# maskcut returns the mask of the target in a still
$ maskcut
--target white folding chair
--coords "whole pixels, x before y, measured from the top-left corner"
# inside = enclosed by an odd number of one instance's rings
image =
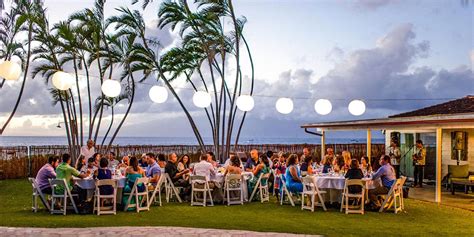
[[[206,207],[208,199],[207,195],[209,195],[210,206],[213,206],[213,201],[211,191],[210,187],[209,189],[209,184],[205,176],[193,175],[190,176],[191,188],[191,206],[198,205]],[[200,202],[198,197],[197,196],[198,193],[202,193],[203,197]],[[202,185],[204,187],[199,187]]]
[[[280,205],[283,205],[284,200],[285,202],[285,198],[286,196],[288,200],[292,206],[295,206],[295,204],[292,197],[292,193],[290,192],[289,191],[286,186],[286,180],[283,174],[281,174],[279,175],[281,184],[280,187]]]
[[[155,203],[158,202],[159,202],[159,206],[162,206],[161,194],[161,190],[164,186],[165,188],[166,189],[166,185],[167,181],[166,180],[166,176],[163,174],[162,174],[159,179],[156,185],[153,190],[149,190],[149,193],[152,193],[150,200],[150,205]],[[157,196],[158,193],[158,198]],[[165,189],[165,193],[166,191]]]
[[[353,213],[357,213],[364,214],[365,197],[365,193],[366,191],[364,182],[360,179],[346,179],[342,195],[341,206],[340,211],[342,211],[345,207],[345,212],[346,214]],[[361,187],[361,192],[359,193],[350,193],[349,190],[349,186],[357,186]],[[349,205],[349,200],[353,199],[355,203],[355,205]]]
[[[69,199],[72,206],[76,214],[78,213],[78,210],[68,185],[67,184],[65,179],[51,179],[49,180],[51,187],[52,191],[51,200],[52,198],[51,210],[51,214],[61,214],[66,215],[67,206],[68,200]],[[62,205],[62,206],[59,210],[55,210],[54,206],[55,206],[57,199]],[[61,192],[57,191],[58,186],[59,187],[63,187],[63,191]],[[73,195],[76,196],[78,195]]]
[[[394,212],[397,213],[402,210],[403,203],[402,198],[403,198],[402,191],[402,187],[401,185],[402,179],[398,178],[392,186],[387,195],[377,195],[380,197],[384,200],[379,210],[379,212],[383,212],[385,210],[389,210],[393,205],[394,209]]]
[[[97,212],[97,215],[104,214],[112,214],[116,215],[116,206],[117,199],[116,201],[117,194],[117,180],[111,179],[106,179],[102,180],[96,180],[95,184],[96,186],[95,190],[94,207],[94,212]],[[112,186],[113,190],[113,193],[109,195],[105,195],[100,193],[100,187],[102,186]],[[112,200],[112,206],[110,207],[105,208],[101,206],[102,202],[102,200]]]
[[[179,197],[179,192],[177,188],[174,186],[173,182],[168,173],[166,173],[164,174],[165,178],[165,188],[166,200],[168,204],[169,202],[169,200],[175,196],[179,203],[182,203],[182,200],[180,196]]]
[[[257,190],[259,191],[261,203],[262,203],[265,201],[269,201],[268,180],[270,176],[270,173],[264,174],[262,173],[259,177],[256,184],[249,199],[249,203],[250,202],[252,201],[255,194],[256,194]],[[264,183],[266,184],[261,184]]]
[[[35,179],[36,178],[28,178],[28,179],[32,186],[32,211],[37,212],[38,208],[38,200],[37,202],[38,197],[39,197],[41,201],[48,211],[50,211],[50,206],[46,198],[40,189],[39,189]]]
[[[407,179],[407,177],[405,176],[401,176],[400,179],[401,179],[399,187],[400,187],[398,191],[400,192],[401,207],[403,211],[404,209],[405,211],[404,205],[403,188],[404,185]]]
[[[225,178],[224,190],[226,194],[226,200],[228,207],[232,204],[239,204],[243,205],[244,202],[242,186],[242,181],[243,179],[241,175],[237,174],[227,174]],[[231,198],[231,192],[238,192],[239,194],[239,198],[237,201],[235,197]]]
[[[129,195],[128,201],[127,202],[124,206],[124,211],[128,211],[126,210],[131,207],[135,207],[137,212],[137,213],[141,211],[148,211],[149,209],[149,201],[148,192],[146,188],[146,187],[148,183],[148,179],[147,177],[143,177],[135,180],[133,187],[130,193],[126,193],[123,195]],[[138,187],[141,183],[144,187],[144,191],[140,192],[138,191]],[[135,204],[131,204],[131,201],[133,197],[135,200]],[[144,207],[143,202],[147,201],[145,206]],[[141,196],[141,201],[140,199]]]
[[[322,206],[325,212],[327,210],[325,206],[324,201],[321,195],[321,193],[325,193],[325,191],[319,191],[319,189],[311,176],[307,176],[302,178],[303,189],[301,202],[301,210],[311,210],[313,213],[314,211],[315,206]],[[305,195],[310,197],[310,205],[306,205],[304,199]],[[316,195],[318,198],[318,200],[316,200]]]

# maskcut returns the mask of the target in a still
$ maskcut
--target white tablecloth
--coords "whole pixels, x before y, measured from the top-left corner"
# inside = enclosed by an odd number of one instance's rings
[[[325,201],[334,202],[340,202],[345,183],[345,177],[336,175],[337,176],[326,175],[328,176],[319,176],[315,175],[312,176],[314,181],[318,185],[318,189],[326,191],[326,193],[323,197]],[[361,180],[365,181],[366,189],[374,189],[382,185],[380,179],[374,180],[368,178],[364,178]]]
[[[95,179],[91,178],[88,178],[82,179],[74,177],[73,179],[74,181],[80,188],[88,190],[94,190],[95,188]],[[126,178],[122,176],[118,177],[115,177],[114,175],[113,179],[116,180],[117,180],[117,187],[120,188],[124,188],[126,182]]]
[[[254,175],[250,172],[242,172],[242,177],[243,177],[241,185],[242,187],[242,192],[244,197],[244,201],[248,201],[248,193],[247,180],[251,179],[253,176]],[[216,173],[215,175],[211,176],[211,181],[214,181],[219,189],[224,187],[224,182],[225,178],[223,174],[224,173]]]

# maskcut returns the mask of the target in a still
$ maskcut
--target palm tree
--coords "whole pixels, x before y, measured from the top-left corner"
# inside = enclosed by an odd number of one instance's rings
[[[110,97],[106,97],[106,99],[104,101],[103,106],[104,106],[111,109],[111,120],[108,128],[102,140],[101,145],[102,146],[103,146],[113,125],[114,119],[114,115],[115,115],[114,111],[114,107],[120,102],[125,99],[128,99],[128,95],[126,94],[122,94],[117,97],[114,98]],[[96,105],[95,108],[96,110],[99,109],[101,99],[99,96],[96,101]]]
[[[21,47],[15,43],[14,44],[14,39],[18,31],[26,31],[28,35],[27,40],[24,44],[27,44],[26,58],[21,57],[22,62],[24,71],[23,79],[17,99],[12,111],[3,126],[0,130],[0,135],[2,134],[15,114],[20,104],[25,86],[29,68],[30,63],[31,51],[31,45],[33,37],[33,31],[37,24],[39,17],[39,12],[44,11],[41,5],[41,1],[35,1],[31,2],[27,0],[21,0],[16,2],[16,6],[12,9],[17,13],[11,13],[12,16],[16,15],[11,22],[12,26],[13,26],[11,34],[10,44],[7,44],[7,51],[6,56],[8,60],[9,60],[13,54],[19,55],[15,52]],[[4,35],[9,35],[7,34],[1,34]],[[3,80],[2,86],[4,82]]]

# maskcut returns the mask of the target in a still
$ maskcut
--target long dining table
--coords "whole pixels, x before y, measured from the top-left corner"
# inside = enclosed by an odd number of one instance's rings
[[[312,175],[313,180],[317,185],[319,189],[327,192],[323,195],[323,199],[327,202],[333,203],[341,201],[342,194],[345,184],[345,177],[340,174],[320,174],[318,175]],[[361,180],[364,181],[366,190],[374,189],[382,185],[380,179],[373,180],[369,177],[365,177]]]

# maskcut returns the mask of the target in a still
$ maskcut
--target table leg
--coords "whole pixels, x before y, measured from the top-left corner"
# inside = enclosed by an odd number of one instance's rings
[[[455,194],[454,183],[451,183],[451,190],[453,196]]]
[[[468,194],[468,185],[465,185],[465,194]]]

